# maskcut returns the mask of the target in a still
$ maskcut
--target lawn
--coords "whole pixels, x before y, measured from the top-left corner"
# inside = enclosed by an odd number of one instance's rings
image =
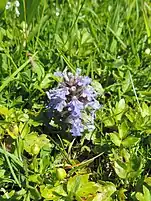
[[[151,201],[151,78],[151,2],[146,0],[42,0],[0,0],[0,201],[39,201],[127,201]]]

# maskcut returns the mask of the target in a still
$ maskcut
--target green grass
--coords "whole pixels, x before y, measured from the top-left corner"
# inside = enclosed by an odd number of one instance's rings
[[[2,5],[0,5],[0,108],[0,201],[8,200],[12,201],[17,200],[30,201],[35,200],[86,201],[108,201],[115,200],[119,201],[130,200],[151,201],[151,153],[151,103],[151,52],[151,4],[149,0],[58,0],[54,1],[44,0],[20,1],[19,10],[21,14],[18,18],[15,13],[15,7],[5,10],[1,9]],[[82,69],[82,74],[90,76],[93,80],[93,86],[99,94],[98,99],[103,107],[98,111],[95,123],[96,129],[91,133],[84,133],[82,137],[74,139],[69,132],[58,129],[57,125],[50,129],[47,127],[48,119],[45,109],[48,102],[46,92],[56,86],[57,81],[53,74],[57,70],[62,71],[66,68],[74,73],[77,67]],[[67,175],[61,179],[56,176],[56,168],[64,168]]]

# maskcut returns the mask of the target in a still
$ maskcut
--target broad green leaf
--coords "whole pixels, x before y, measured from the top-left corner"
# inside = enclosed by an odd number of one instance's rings
[[[151,177],[146,177],[144,180],[144,182],[148,184],[150,187],[151,185]]]
[[[70,177],[70,179],[68,181],[67,186],[67,190],[70,198],[72,199],[74,195],[75,197],[76,195],[76,199],[79,200],[83,197],[88,199],[89,195],[92,195],[96,193],[98,189],[98,185],[97,184],[93,182],[89,182],[88,180],[89,176],[88,174],[85,175],[75,175],[74,177]]]
[[[96,193],[98,189],[98,185],[94,182],[88,182],[84,185],[82,185],[82,187],[77,190],[76,195],[76,196],[83,197],[87,198],[89,194],[95,194]]]
[[[50,163],[50,156],[48,154],[49,152],[47,153],[42,157],[41,155],[40,166],[40,171],[39,169],[40,174],[44,174],[46,170],[47,166],[48,167]],[[49,146],[49,151],[50,151],[50,147]],[[44,148],[44,147],[43,146],[43,148]]]
[[[43,89],[48,88],[51,82],[51,79],[50,78],[52,77],[50,73],[49,73],[47,74],[46,74],[40,85],[40,88]]]
[[[125,179],[127,176],[127,168],[125,164],[119,161],[115,161],[114,164],[114,168],[117,175],[121,178]]]
[[[135,119],[135,114],[134,110],[133,110],[130,108],[128,108],[128,112],[125,113],[126,116],[130,122],[133,122]]]
[[[125,111],[125,106],[126,108],[125,101],[124,99],[121,99],[116,105],[114,112],[115,117],[116,121],[120,121],[124,111]]]
[[[43,183],[42,182],[42,179],[40,175],[38,174],[32,174],[34,175],[29,175],[28,178],[29,181],[32,182],[39,184]]]
[[[107,182],[101,181],[101,185],[100,183],[99,186],[98,192],[102,192],[106,193],[106,197],[107,195],[108,197],[112,195],[116,190],[116,186],[111,182],[105,181]]]
[[[98,81],[94,80],[92,83],[92,85],[95,90],[100,96],[103,95],[104,91],[103,87],[102,86]]]
[[[40,190],[42,197],[49,200],[58,201],[60,196],[61,198],[62,196],[66,197],[67,195],[67,194],[64,189],[63,186],[64,185],[59,185],[55,187],[53,187],[48,185],[44,186],[45,185],[41,186],[40,185]]]
[[[19,135],[18,128],[17,124],[12,124],[12,126],[11,124],[7,130],[6,128],[6,130],[8,134],[9,135],[14,139],[16,139]]]
[[[103,124],[104,123],[106,127],[111,127],[115,125],[115,122],[113,118],[111,117],[106,117],[105,115],[105,119],[103,120]]]
[[[143,186],[144,199],[147,200],[151,200],[151,192],[147,187]]]
[[[142,108],[141,113],[143,118],[150,115],[150,113],[148,105],[144,102],[142,104]]]
[[[19,127],[19,131],[21,135],[22,139],[23,138],[30,132],[30,128],[28,124],[28,123],[25,122],[25,123],[20,122]]]
[[[33,60],[34,63],[32,65],[33,69],[32,67],[33,71],[37,74],[37,77],[38,81],[42,81],[41,80],[44,76],[44,70],[43,66],[37,63],[35,63],[37,62]]]
[[[126,73],[125,79],[122,83],[122,89],[123,93],[126,93],[129,89],[131,85],[131,82],[128,70]]]
[[[119,138],[117,133],[111,133],[109,134],[111,139],[111,140],[116,146],[120,146],[121,144],[121,140]]]
[[[97,193],[97,194],[93,200],[91,201],[112,201],[106,198],[104,198],[104,193]]]
[[[82,33],[80,34],[82,35],[81,40],[81,44],[90,43],[93,41],[93,37],[92,39],[91,34],[86,30],[88,29],[83,29]]]
[[[134,154],[135,155],[131,155],[129,162],[127,165],[128,173],[127,177],[130,178],[136,178],[140,175],[143,170],[143,162],[142,157],[138,156]]]
[[[30,119],[29,118],[28,114],[24,113],[23,113],[19,115],[18,118],[19,121],[26,122]]]
[[[70,177],[70,179],[68,181],[67,185],[67,189],[68,193],[75,194],[78,189],[84,184],[88,183],[88,181],[89,175],[87,174],[85,175],[75,175],[74,177]]]
[[[121,125],[118,126],[119,136],[121,140],[125,138],[127,136],[128,132],[128,127],[126,123],[127,122],[122,122]]]
[[[0,12],[5,9],[5,8],[7,1],[8,0],[0,0]]]
[[[4,175],[6,171],[4,169],[0,169],[0,179],[5,177],[4,176]]]
[[[6,116],[10,114],[10,112],[7,107],[0,105],[0,115],[2,115]]]
[[[129,147],[134,146],[140,141],[140,138],[133,136],[128,136],[127,138],[122,141],[122,145],[125,147]]]
[[[130,159],[130,154],[126,148],[124,148],[121,150],[121,154],[123,158],[124,156],[124,158],[127,163]]]
[[[49,140],[48,140],[46,135],[42,134],[39,136],[38,135],[36,132],[33,132],[25,136],[24,143],[24,148],[28,153],[33,154],[33,146],[35,146],[35,145],[39,147],[40,150],[44,145],[45,145],[49,143]]]
[[[137,192],[136,195],[137,200],[142,201],[150,201],[151,199],[151,193],[147,187],[143,185],[143,193]]]
[[[143,194],[139,192],[137,192],[136,195],[137,200],[142,201],[148,201],[146,200],[145,200]]]
[[[104,182],[102,181],[100,185],[99,183],[99,187],[98,192],[94,199],[92,200],[95,201],[112,201],[112,197],[111,199],[112,194],[116,191],[116,186],[111,182]]]

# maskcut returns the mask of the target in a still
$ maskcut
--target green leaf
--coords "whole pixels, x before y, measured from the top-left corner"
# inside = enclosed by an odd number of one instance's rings
[[[130,81],[129,71],[127,71],[126,74],[125,79],[122,83],[122,89],[123,93],[126,93],[129,89],[131,85],[131,79]]]
[[[82,35],[81,40],[81,44],[90,43],[93,41],[93,37],[92,39],[91,34],[86,30],[88,29],[83,29],[82,33],[80,34]]]
[[[8,134],[9,135],[14,139],[18,138],[19,135],[18,128],[17,124],[12,124],[12,126],[11,124],[7,130],[6,128],[6,130]]]
[[[128,127],[125,121],[121,123],[122,124],[118,126],[119,136],[121,140],[125,138],[127,136],[128,132]]]
[[[3,199],[6,200],[10,199],[11,201],[13,196],[14,196],[15,192],[15,190],[11,190],[10,192],[5,192],[5,194],[0,198],[4,198],[1,200],[3,201]]]
[[[98,189],[98,185],[94,182],[87,182],[87,183],[77,190],[76,195],[77,196],[82,197],[86,197],[87,198],[89,194],[95,194],[96,193]]]
[[[143,101],[142,106],[141,114],[143,118],[147,116],[150,116],[150,113],[148,105],[144,102]]]
[[[143,170],[143,162],[142,158],[137,156],[138,155],[133,154],[135,155],[131,155],[129,162],[127,165],[128,173],[127,177],[130,178],[135,178],[139,176]]]
[[[135,118],[135,114],[134,110],[131,109],[133,108],[128,108],[128,112],[125,113],[125,115],[128,119],[130,122],[134,122]]]
[[[29,181],[34,183],[41,184],[42,183],[42,179],[40,175],[38,174],[32,174],[34,175],[29,175],[28,178]]]
[[[10,114],[10,112],[7,107],[0,105],[0,115],[2,115],[6,116]]]
[[[115,122],[113,118],[111,117],[106,117],[105,115],[105,119],[103,120],[103,124],[104,123],[106,127],[111,127],[115,125]]]
[[[118,197],[119,201],[125,201],[127,198],[125,194],[125,193],[127,190],[123,188],[120,188],[118,191]]]
[[[28,25],[29,24],[33,21],[33,19],[37,13],[39,4],[41,3],[41,0],[30,0],[22,1],[20,0],[20,5],[19,10],[20,8],[19,12],[20,10],[20,17],[21,21],[27,21]]]
[[[111,199],[112,194],[116,191],[116,186],[111,182],[105,182],[101,181],[101,184],[100,182],[98,192],[97,194],[93,200],[94,201],[112,201],[112,197]]]
[[[39,148],[40,149],[45,145],[49,143],[49,140],[48,140],[46,135],[42,134],[39,136],[38,137],[38,133],[34,132],[31,133],[25,136],[24,143],[24,148],[28,153],[33,154],[33,148],[36,144]]]
[[[6,34],[5,28],[4,30],[1,26],[0,28],[0,42],[2,42],[3,38]]]
[[[144,182],[148,184],[150,187],[151,185],[151,177],[146,177],[144,180]]]
[[[143,194],[139,192],[136,193],[136,198],[140,201],[147,201],[151,200],[151,193],[147,187],[143,185]]]
[[[22,139],[23,138],[30,132],[30,128],[27,123],[27,122],[24,123],[20,122],[19,127],[19,131],[21,135]]]
[[[125,179],[127,176],[127,169],[126,165],[118,160],[119,161],[115,161],[114,164],[114,168],[117,175],[121,178]]]
[[[114,113],[116,121],[120,121],[124,111],[125,111],[125,106],[126,108],[125,101],[126,100],[122,99],[116,104],[116,107],[114,111]]]
[[[97,93],[101,96],[102,94],[103,96],[104,90],[102,86],[98,81],[94,80],[93,79],[92,85],[96,92],[99,92]]]
[[[6,171],[4,169],[0,169],[0,178],[4,178],[4,175]]]
[[[120,146],[121,145],[121,141],[118,136],[117,133],[111,133],[109,134],[111,139],[111,140],[116,146]]]
[[[68,181],[67,186],[67,190],[69,194],[73,194],[74,195],[78,189],[79,188],[81,187],[83,183],[87,183],[88,181],[89,176],[87,175],[82,175],[84,176],[80,175],[75,175],[74,177],[70,177],[70,179]]]
[[[38,64],[34,61],[32,62],[34,62],[32,66],[33,68],[32,67],[33,71],[37,74],[37,77],[38,81],[42,81],[40,80],[44,77],[45,73],[44,75],[44,69],[42,65]]]
[[[122,145],[125,147],[129,147],[134,146],[140,141],[140,138],[133,136],[128,136],[127,138],[122,141]]]
[[[102,192],[106,193],[106,194],[108,197],[112,195],[116,190],[116,186],[111,182],[106,181],[105,183],[103,180],[99,186],[98,192]]]
[[[85,197],[87,198],[90,194],[95,194],[98,189],[98,185],[93,182],[89,182],[88,180],[89,176],[88,174],[84,175],[75,175],[74,177],[70,177],[70,179],[68,181],[67,186],[67,190],[70,198],[72,199],[74,195],[75,197],[76,195],[77,201],[78,199],[79,201],[80,197]]]
[[[40,190],[41,194],[42,197],[49,200],[58,201],[60,196],[61,198],[62,196],[66,197],[67,195],[67,194],[64,189],[62,184],[60,185],[59,185],[55,187],[53,187],[49,185],[43,186],[45,185],[40,186]]]
[[[144,200],[144,197],[142,193],[138,192],[137,191],[136,196],[137,200],[142,201],[146,201],[148,200]]]
[[[34,200],[39,200],[41,198],[40,193],[37,189],[37,188],[31,186],[27,187],[29,188],[31,198]]]
[[[8,0],[0,0],[0,12],[5,9],[5,8],[7,1]]]
[[[29,118],[28,114],[24,113],[23,113],[19,115],[18,118],[19,121],[26,122],[30,119]]]
[[[44,78],[40,84],[40,88],[43,89],[48,88],[50,85],[51,80],[49,79],[53,76],[49,73],[47,74],[46,74]]]

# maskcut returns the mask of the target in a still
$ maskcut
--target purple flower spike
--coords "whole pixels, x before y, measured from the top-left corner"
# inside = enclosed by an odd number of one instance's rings
[[[84,89],[82,94],[80,95],[85,98],[86,97],[88,101],[93,101],[91,100],[95,99],[96,95],[96,93],[92,87],[90,86],[88,86],[88,87]]]
[[[98,101],[94,99],[95,100],[93,100],[87,104],[87,106],[91,106],[91,108],[92,108],[96,111],[97,110],[101,107]]]
[[[69,95],[69,92],[67,87],[63,87],[65,88],[61,88],[56,90],[51,90],[48,92],[46,92],[48,97],[50,100],[50,102],[48,106],[49,107],[56,110],[60,112],[62,112],[63,108],[67,105],[66,101],[67,97],[65,96]]]
[[[84,108],[84,104],[78,100],[76,96],[75,95],[69,103],[68,106],[68,110],[71,111],[71,115],[74,117],[81,117],[81,110],[85,109]]]
[[[57,72],[56,71],[55,76],[62,77],[62,82],[58,84],[58,86],[56,89],[48,91],[47,95],[50,101],[47,107],[48,108],[50,108],[51,114],[54,115],[53,111],[55,110],[56,111],[61,114],[61,118],[60,121],[65,123],[69,125],[70,129],[71,132],[73,136],[81,136],[81,134],[86,129],[90,131],[94,130],[95,126],[94,127],[94,122],[96,110],[100,109],[100,105],[98,101],[96,100],[97,94],[91,85],[90,86],[92,79],[87,76],[80,76],[81,70],[77,68],[76,74],[71,73],[66,71],[62,72]],[[87,114],[89,118],[89,121],[84,117],[84,114]],[[54,120],[57,117],[53,116]]]
[[[84,130],[84,125],[83,127],[82,123],[80,119],[76,119],[72,121],[72,127],[71,132],[73,136],[81,136],[81,132],[85,131]]]
[[[91,82],[91,78],[87,77],[89,76],[82,77],[80,76],[78,80],[78,81],[77,85],[80,86],[86,86],[90,84]]]

